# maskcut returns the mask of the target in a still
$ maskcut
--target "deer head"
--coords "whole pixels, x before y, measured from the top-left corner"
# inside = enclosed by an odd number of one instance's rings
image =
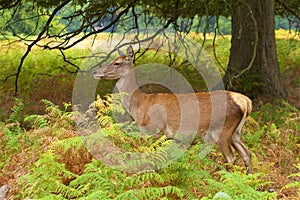
[[[126,55],[120,50],[118,48],[119,57],[106,65],[93,72],[93,75],[95,79],[101,79],[101,78],[109,80],[112,79],[119,79],[125,76],[126,76],[133,67],[133,56],[134,54],[132,46],[129,46],[127,50]]]

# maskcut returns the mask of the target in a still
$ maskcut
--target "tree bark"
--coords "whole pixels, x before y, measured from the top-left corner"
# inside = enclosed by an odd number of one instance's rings
[[[233,1],[232,20],[232,34],[230,56],[228,67],[228,70],[224,77],[224,82],[227,89],[235,90],[244,93],[253,98],[260,97],[264,97],[270,100],[274,100],[279,98],[286,99],[287,93],[284,87],[280,74],[276,51],[275,28],[275,16],[274,0],[243,0],[239,1]]]

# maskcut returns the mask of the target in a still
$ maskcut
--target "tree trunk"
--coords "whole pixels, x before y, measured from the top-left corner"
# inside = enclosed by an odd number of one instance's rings
[[[232,26],[232,34],[230,56],[228,67],[228,70],[224,77],[224,82],[227,89],[235,90],[244,93],[253,98],[258,97],[264,97],[272,100],[280,98],[286,99],[287,94],[280,76],[279,66],[277,58],[276,50],[274,8],[275,0],[243,0],[241,1],[233,1]],[[255,42],[257,39],[257,47],[255,51]],[[255,56],[253,62],[251,61],[254,54]],[[241,73],[245,69],[245,73],[241,74]],[[250,63],[252,63],[251,67],[249,68]]]

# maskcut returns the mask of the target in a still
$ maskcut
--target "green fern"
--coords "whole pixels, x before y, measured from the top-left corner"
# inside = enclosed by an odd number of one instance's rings
[[[123,161],[123,165],[119,166],[119,169],[127,171],[134,173],[143,173],[161,169],[167,166],[184,154],[180,147],[177,143],[171,140],[166,140],[166,136],[162,136],[162,137],[149,146],[145,146],[137,147],[133,152],[127,152],[125,157]]]
[[[72,117],[75,114],[71,111],[68,111],[70,106],[70,104],[64,103],[64,108],[63,110],[56,105],[52,102],[48,100],[44,99],[40,101],[45,105],[46,109],[45,108],[46,114],[36,118],[35,124],[36,123],[42,126],[42,127],[47,126],[47,124],[48,121],[48,125],[52,127],[54,129],[60,129],[63,127],[65,127],[70,128],[70,124],[72,127],[74,124]]]
[[[296,188],[298,191],[297,192],[300,197],[300,182],[295,180],[294,179],[294,181],[286,185],[283,189],[292,188]],[[289,174],[289,178],[294,178],[295,176],[295,179],[298,178],[300,178],[300,172],[296,173],[294,173],[290,175]],[[295,166],[297,167],[296,168],[300,171],[300,164],[299,164]]]
[[[78,198],[80,200],[111,200],[111,198],[107,197],[107,192],[103,190],[99,189],[95,191],[88,195],[84,197]]]
[[[84,173],[75,180],[71,182],[69,186],[75,189],[83,195],[78,197],[86,197],[82,199],[87,199],[88,197],[92,197],[100,193],[102,197],[108,198],[109,197],[113,197],[114,194],[118,193],[118,191],[124,188],[120,187],[127,175],[121,172],[108,167],[104,165],[100,162],[96,160],[93,160],[92,163],[87,164]]]
[[[297,118],[299,122],[299,118],[300,114],[299,110],[285,101],[283,100],[277,100],[275,105],[273,104],[268,103],[264,105],[261,107],[259,112],[253,112],[255,113],[251,115],[258,123],[259,121],[261,126],[265,124],[272,124],[272,123],[276,124],[276,126],[280,128],[284,125],[286,125],[287,121],[292,124],[295,129],[296,127],[296,130],[300,130],[300,126],[296,126],[300,124],[299,123],[293,124],[297,122]]]
[[[12,108],[12,112],[10,116],[6,122],[5,126],[3,127],[3,131],[5,136],[3,140],[5,139],[5,141],[4,143],[7,150],[12,150],[12,152],[18,152],[21,148],[21,144],[19,140],[22,135],[24,132],[23,128],[21,126],[21,114],[23,110],[24,106],[23,102],[19,99],[16,98],[15,100],[17,104]]]
[[[123,93],[115,93],[117,94],[112,94],[106,95],[103,99],[98,95],[96,100],[94,104],[98,111],[97,112],[98,121],[102,127],[106,127],[111,125],[115,122],[114,116],[119,115],[124,115],[126,111],[125,110],[123,106],[123,102],[124,96],[127,94]]]
[[[270,193],[266,191],[264,192],[258,191],[259,187],[269,184],[268,182],[265,182],[260,179],[261,174],[255,174],[247,175],[245,174],[240,172],[236,172],[232,173],[225,171],[221,171],[217,172],[221,175],[221,179],[220,182],[213,179],[209,179],[205,180],[209,183],[209,187],[210,187],[212,191],[219,192],[223,192],[227,194],[234,199],[246,199],[244,200],[250,199],[248,200],[257,199],[273,199],[276,197],[276,193]],[[211,195],[206,198],[202,198],[205,199],[211,199],[212,195]]]
[[[241,169],[237,169],[235,173],[231,173],[222,171],[216,174],[221,180],[214,178],[211,171],[218,168],[225,169],[211,159],[209,154],[202,159],[199,159],[199,150],[203,147],[201,143],[191,146],[185,153],[179,144],[163,136],[157,140],[153,137],[139,137],[138,132],[134,127],[118,124],[110,120],[100,132],[86,136],[61,140],[51,144],[48,152],[42,155],[34,165],[29,174],[24,176],[20,184],[21,189],[20,198],[63,199],[181,199],[198,199],[208,194],[204,199],[212,199],[216,193],[221,194],[227,194],[233,199],[248,199],[252,198],[267,199],[273,198],[276,194],[272,194],[258,191],[265,183],[260,179],[261,174],[247,175],[240,173]],[[117,155],[113,152],[105,152],[104,156],[117,163],[115,167],[106,166],[102,161],[94,160],[90,163],[86,164],[84,172],[80,175],[73,174],[66,169],[59,156],[54,156],[54,152],[66,153],[69,149],[73,154],[85,145],[89,149],[95,149],[97,146],[99,151],[106,151],[107,144],[114,145],[123,150]],[[58,107],[50,102],[46,102],[49,113],[40,121],[35,121],[38,117],[33,116],[27,118],[29,123],[30,119],[37,128],[43,126],[43,122],[48,122],[57,127],[57,131],[62,130],[60,124],[65,115],[65,111],[57,111]],[[112,120],[112,110],[122,112],[116,108],[111,108],[109,104],[112,100],[111,97],[102,102],[102,110],[98,117],[107,117]],[[63,184],[66,179],[72,181],[68,184]],[[256,141],[262,136],[257,135]],[[265,131],[271,128],[267,126]]]
[[[63,115],[63,111],[60,109],[59,108],[59,107],[52,102],[48,100],[44,99],[42,99],[41,102],[45,105],[46,109],[45,110],[50,116],[57,117],[61,117]]]
[[[149,173],[138,174],[134,174],[131,176],[127,177],[124,183],[125,186],[129,188],[138,188],[141,183],[144,183],[151,182],[151,184],[155,185],[159,185],[164,183],[165,179],[164,178],[161,174],[154,172],[147,172]]]
[[[20,99],[16,98],[15,97],[16,104],[17,105],[13,106],[11,115],[10,116],[7,121],[9,123],[13,123],[22,121],[21,120],[21,112],[22,112],[24,108],[24,104],[23,103]]]
[[[169,195],[173,195],[171,196],[174,197],[180,198],[184,196],[184,191],[183,191],[179,188],[172,186],[166,186],[164,187],[149,187],[143,188],[136,190],[131,190],[125,191],[125,192],[118,195],[115,199],[118,200],[129,199],[127,200],[134,199],[141,200],[146,199],[150,199],[148,200],[155,199],[161,199],[164,197],[168,197]]]
[[[42,154],[40,158],[35,162],[31,173],[27,174],[21,178],[20,184],[21,188],[20,196],[23,198],[32,198],[36,199],[41,198],[45,198],[54,193],[59,193],[61,197],[67,198],[72,197],[78,195],[76,190],[72,190],[72,188],[68,187],[63,184],[63,178],[71,179],[77,176],[65,169],[65,165],[57,162],[57,157],[53,155],[54,154],[50,151],[43,154]]]
[[[80,137],[74,137],[65,139],[52,143],[50,146],[50,149],[54,151],[61,150],[65,153],[69,150],[71,149],[78,150],[83,147],[84,143],[83,144],[83,139]]]
[[[49,125],[49,121],[47,120],[45,116],[41,115],[37,115],[33,114],[35,115],[30,115],[24,118],[24,122],[30,123],[32,127],[32,128],[37,129],[44,128],[42,127],[47,127]]]

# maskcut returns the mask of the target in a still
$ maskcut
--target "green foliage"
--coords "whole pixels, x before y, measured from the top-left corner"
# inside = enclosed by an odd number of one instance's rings
[[[276,16],[275,19],[275,28],[276,30],[281,29],[289,30],[291,27],[288,19],[287,18],[283,18],[279,16]]]
[[[21,122],[21,112],[23,111],[24,107],[24,106],[23,102],[19,99],[16,98],[15,101],[16,101],[16,105],[12,108],[12,112],[10,116],[7,121],[9,123]]]
[[[291,173],[293,174],[289,175],[289,178],[293,179],[293,182],[290,183],[286,185],[283,189],[286,188],[297,188],[298,191],[297,192],[300,197],[300,181],[296,181],[298,180],[297,179],[299,180],[300,176],[300,164],[299,164],[297,165],[296,166],[297,170],[298,168],[298,173]],[[300,145],[298,145],[299,146],[300,148]]]
[[[20,150],[21,146],[19,142],[19,138],[22,137],[23,131],[23,129],[20,124],[22,120],[22,112],[24,108],[24,106],[23,102],[19,99],[16,98],[15,101],[16,101],[16,105],[13,106],[12,111],[9,118],[7,120],[8,125],[6,125],[3,129],[6,139],[7,142],[6,142],[5,146],[13,151],[17,151],[18,152]]]
[[[298,35],[295,31],[291,31],[289,35],[286,34],[286,31],[280,30],[276,31],[276,33],[278,35],[278,39],[276,41],[276,49],[278,53],[277,54],[279,62],[280,67],[283,72],[293,69],[295,70],[299,64],[300,60],[299,55],[300,44],[299,40]]]
[[[244,200],[250,199],[248,200],[257,199],[273,199],[276,197],[276,193],[263,192],[259,191],[259,188],[269,183],[266,182],[261,180],[260,177],[261,176],[258,172],[257,174],[246,175],[243,173],[238,172],[232,173],[225,171],[220,171],[217,173],[221,175],[221,177],[220,182],[213,179],[208,179],[209,187],[216,191],[221,191],[227,194],[233,199],[246,199]],[[210,197],[204,198],[201,199],[211,199],[211,194]]]
[[[268,103],[264,105],[260,108],[260,112],[254,112],[252,116],[254,117],[254,119],[260,123],[260,125],[268,124],[274,127],[274,125],[280,128],[284,126],[289,126],[289,127],[298,131],[300,130],[300,127],[297,121],[300,113],[298,109],[291,105],[287,102],[283,100],[277,100],[276,104],[272,104]]]
[[[67,122],[67,124],[71,124],[72,123],[70,119],[72,112],[67,112],[68,108],[69,110],[70,104],[65,103],[64,106],[66,107],[62,111],[59,107],[49,100],[44,99],[40,101],[45,105],[46,109],[45,108],[46,114],[44,115],[35,115],[37,114],[30,115],[24,118],[24,122],[31,124],[32,128],[37,129],[43,128],[44,127],[51,126],[51,124],[55,124],[64,125],[66,124],[63,122]]]
[[[82,148],[84,144],[83,143],[83,139],[80,137],[73,137],[71,138],[63,139],[53,143],[50,147],[52,151],[58,152],[62,151],[62,153],[66,153],[69,150],[73,150],[71,151],[75,152]]]
[[[115,117],[119,115],[124,115],[126,111],[123,107],[122,103],[125,95],[128,95],[124,93],[117,93],[115,94],[110,94],[106,95],[103,99],[98,95],[96,101],[93,103],[96,105],[94,105],[97,110],[97,117],[99,122],[102,127],[105,127],[111,125],[116,122],[114,118]]]
[[[29,123],[31,123],[32,128],[37,129],[38,129],[48,126],[48,120],[44,117],[46,116],[41,115],[37,115],[33,114],[33,115],[28,116],[24,118],[24,122]]]
[[[260,144],[263,139],[264,141],[267,136],[269,144],[282,144],[285,148],[290,149],[294,149],[300,139],[300,113],[298,109],[293,106],[282,100],[278,100],[276,104],[267,103],[261,106],[260,110],[252,113],[249,121],[252,125],[252,127],[247,129],[248,134],[244,134],[244,138],[247,143],[251,147],[260,150],[260,152],[263,156],[265,154]]]
[[[127,134],[118,129],[118,125],[112,125],[106,128],[102,131],[102,135],[114,140],[114,144],[121,147],[127,151],[138,152],[144,154],[148,161],[142,159],[136,160],[131,160],[119,167],[112,168],[95,159],[87,165],[82,175],[74,175],[65,168],[63,164],[58,163],[59,158],[53,155],[52,151],[57,151],[62,148],[64,153],[71,149],[75,151],[81,148],[83,144],[81,138],[77,137],[57,142],[51,147],[51,151],[42,155],[34,165],[31,172],[23,177],[21,196],[32,198],[41,198],[51,194],[53,198],[63,198],[90,199],[97,196],[102,199],[151,199],[194,198],[198,197],[191,191],[196,190],[202,191],[202,194],[212,194],[219,191],[226,192],[229,196],[260,198],[267,199],[271,194],[257,190],[268,183],[260,179],[261,174],[249,175],[249,176],[236,170],[237,172],[232,173],[221,171],[221,182],[214,178],[207,170],[209,168],[216,168],[217,164],[210,159],[206,158],[199,160],[198,153],[202,145],[198,143],[190,148],[187,152],[183,153],[180,149],[176,150],[176,144],[167,140],[165,136],[155,141],[148,138],[144,139],[130,138],[135,134]],[[132,174],[121,171],[140,167],[149,165],[158,167],[158,171],[145,171],[142,173]],[[63,179],[74,179],[67,185],[63,185]],[[126,159],[130,158],[130,154],[126,153]],[[105,103],[108,108],[111,101]],[[40,171],[46,171],[43,175]],[[154,163],[148,162],[153,159]],[[42,187],[43,191],[39,191]],[[130,147],[131,144],[134,148]]]
[[[75,176],[64,168],[64,165],[53,161],[57,159],[51,154],[46,152],[34,165],[33,173],[23,176],[21,184],[22,183],[21,197],[42,198],[50,194],[54,197],[63,197],[68,199],[72,198],[85,199],[91,199],[96,196],[101,199],[127,199],[131,198],[138,199],[155,199],[172,195],[180,197],[184,194],[182,190],[174,186],[158,186],[164,183],[164,177],[156,173],[149,173],[138,175],[127,176],[125,173],[115,170],[104,165],[100,162],[94,159],[91,163],[86,165],[86,168],[83,174],[74,180],[67,186],[62,183],[63,178],[71,178]],[[156,186],[150,186],[153,184],[159,184]]]
[[[76,76],[68,72],[74,72],[76,68],[66,63],[61,56],[60,52],[56,51],[50,51],[42,48],[34,47],[30,52],[23,65],[19,81],[19,93],[18,98],[22,99],[25,105],[24,112],[26,115],[38,113],[42,112],[40,101],[43,98],[47,98],[54,102],[66,101],[69,101],[74,80]],[[2,106],[0,108],[0,119],[1,121],[9,117],[9,110],[13,102],[12,96],[15,85],[15,83],[13,74],[15,74],[21,58],[26,50],[27,46],[20,42],[15,41],[12,46],[8,44],[12,42],[8,40],[0,40],[1,51],[0,54],[0,61],[1,65],[0,70],[0,101]],[[83,56],[87,55],[88,51],[87,49],[74,49],[65,52],[65,56],[75,58],[71,60],[75,65],[80,66],[81,62]],[[10,39],[14,40],[17,38],[12,38]],[[7,77],[7,80],[4,82]]]
[[[23,2],[23,3],[19,5],[19,9],[16,10],[12,9],[8,9],[4,10],[0,17],[1,21],[8,23],[0,23],[0,30],[7,32],[10,32],[14,34],[35,35],[39,34],[43,29],[48,19],[45,15],[49,12],[45,9],[36,7],[31,3],[27,2]],[[60,32],[64,28],[63,24],[59,23],[59,17],[55,17],[50,25],[49,29],[49,33],[54,34]]]
[[[170,186],[164,186],[166,187],[154,188],[156,187],[144,188],[137,190],[130,190],[125,192],[120,195],[118,195],[115,199],[121,200],[122,199],[161,199],[170,195],[178,196],[176,197],[179,198],[183,197],[183,191],[176,187]]]
[[[74,137],[56,140],[49,145],[46,152],[41,153],[30,169],[30,171],[19,180],[20,192],[14,197],[18,198],[47,199],[202,199],[274,199],[277,194],[266,192],[264,188],[269,187],[271,183],[266,181],[267,171],[246,175],[241,167],[234,167],[234,172],[224,171],[224,167],[214,160],[219,156],[214,149],[205,157],[199,158],[199,152],[203,147],[201,143],[197,143],[184,152],[176,143],[169,140],[164,136],[157,140],[152,137],[139,137],[135,130],[124,125],[111,122],[103,127],[100,133],[90,135],[90,142],[94,142],[104,138],[124,150],[128,152],[115,159],[129,159],[123,165],[111,167],[100,160],[93,160],[86,164],[82,173],[76,174],[66,167],[66,160],[74,157],[70,155],[77,155],[85,146],[92,145],[87,143],[86,137]],[[281,107],[266,105],[262,107],[260,112],[253,112],[251,128],[260,130],[255,132],[246,127],[251,136],[245,133],[245,138],[250,147],[254,149],[261,145],[259,140],[266,137],[265,133],[269,131],[268,140],[276,140],[285,126],[299,130],[295,120],[280,121],[285,118],[296,117],[296,109],[281,101]],[[53,131],[65,131],[61,123],[63,119],[72,116],[65,110],[61,110],[50,101],[42,100],[46,107],[47,113],[44,118]],[[113,110],[119,112],[120,108],[112,108],[110,104],[115,97],[111,95],[106,100],[102,100],[102,109],[97,99],[99,110]],[[44,121],[35,116],[27,119],[36,130],[42,129]],[[139,173],[129,173],[128,169],[132,168],[142,169],[138,166],[151,167],[152,170],[143,170]],[[147,159],[134,160],[130,159],[134,153],[142,153]],[[298,181],[289,183],[285,188],[299,188]],[[289,175],[291,179],[297,180],[299,173]],[[0,126],[0,132],[7,131],[3,122]],[[102,115],[110,116],[110,112],[99,112],[98,117]],[[264,116],[272,110],[275,116]],[[25,134],[21,134],[18,141],[22,141]],[[6,159],[2,156],[1,163]],[[153,171],[153,165],[158,168]]]
[[[20,197],[24,199],[29,197],[40,198],[44,198],[50,195],[54,197],[54,196],[54,192],[60,194],[55,196],[60,197],[67,197],[74,193],[78,192],[72,189],[62,183],[64,178],[70,179],[76,176],[67,170],[66,171],[65,165],[57,162],[57,157],[55,156],[49,151],[41,155],[38,161],[34,163],[34,165],[32,169],[32,173],[30,173],[22,177],[20,183],[22,187],[20,194]]]
[[[23,177],[21,183],[22,188],[19,196],[23,198],[43,198],[50,194],[54,198],[62,198],[91,199],[97,196],[102,199],[150,199],[197,198],[192,191],[198,190],[205,194],[212,194],[219,191],[223,191],[235,199],[241,198],[246,199],[256,198],[263,199],[269,199],[275,195],[267,192],[260,192],[259,187],[269,184],[260,179],[261,174],[247,175],[239,171],[232,173],[222,171],[218,172],[221,176],[221,182],[213,178],[209,172],[204,167],[213,166],[208,160],[200,162],[197,160],[197,154],[194,153],[195,148],[191,148],[193,149],[179,159],[168,166],[156,172],[150,172],[138,174],[128,174],[105,165],[97,160],[92,160],[86,167],[82,175],[75,175],[65,169],[64,165],[57,162],[58,158],[49,151],[41,156],[39,160],[34,164],[31,172]],[[73,180],[67,185],[63,185],[63,180],[67,178]],[[210,195],[203,199],[211,199]]]
[[[247,94],[250,98],[259,96],[261,87],[262,86],[258,75],[254,75],[247,72],[246,72],[238,78],[236,79],[231,80],[231,88],[230,90],[234,91],[238,91],[244,94]]]

